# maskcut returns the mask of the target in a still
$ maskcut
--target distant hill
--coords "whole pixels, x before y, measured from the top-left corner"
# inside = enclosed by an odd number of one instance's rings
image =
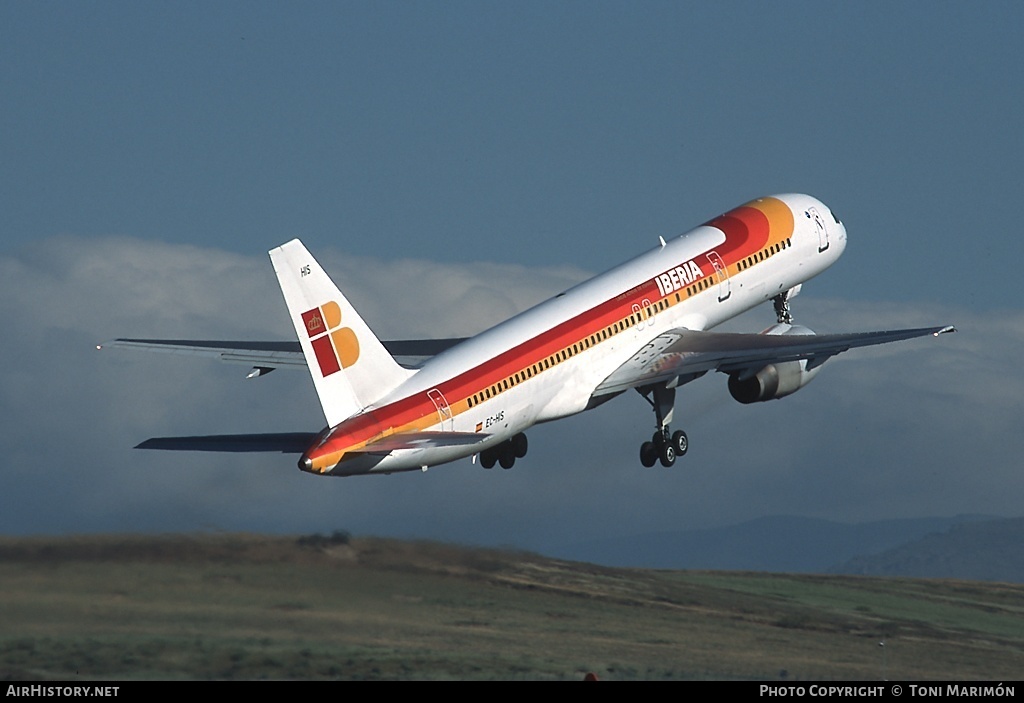
[[[929,578],[949,578],[1024,583],[1024,518],[957,523],[941,534],[931,534],[872,556],[858,556],[836,566],[829,573],[864,575],[900,576]]]
[[[12,681],[257,680],[453,680],[581,680],[591,672],[603,680],[678,680],[723,679],[750,681],[898,680],[1007,681],[1019,676],[1024,648],[1024,585],[886,577],[620,569],[550,558],[518,551],[353,536],[342,532],[298,537],[227,534],[155,535],[81,535],[62,537],[0,538],[0,575],[4,606],[0,611],[0,679]]]
[[[843,570],[858,557],[880,553],[919,541],[932,533],[944,533],[957,526],[967,526],[981,522],[1007,522],[986,516],[962,515],[961,516],[881,521],[857,524],[848,524],[813,518],[786,516],[764,517],[739,524],[715,529],[651,533],[573,544],[552,551],[562,557],[611,566],[671,569],[714,569],[801,573],[883,573]],[[957,578],[985,578],[963,571]],[[978,539],[985,539],[984,532],[970,532]],[[867,568],[866,563],[857,562],[857,569]],[[911,575],[907,572],[887,572],[887,574]],[[975,544],[975,551],[988,553]]]

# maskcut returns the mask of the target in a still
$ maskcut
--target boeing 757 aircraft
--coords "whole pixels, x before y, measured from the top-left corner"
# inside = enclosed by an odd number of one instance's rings
[[[552,421],[591,409],[632,388],[648,400],[654,410],[654,436],[639,446],[641,464],[670,466],[689,448],[686,432],[670,429],[677,388],[715,370],[727,375],[730,395],[743,404],[790,396],[812,380],[827,359],[848,349],[955,331],[951,326],[819,336],[793,322],[789,304],[804,283],[834,264],[846,246],[846,227],[822,202],[804,194],[784,194],[753,200],[624,263],[471,338],[381,342],[298,239],[269,251],[299,343],[118,339],[108,345],[201,355],[252,365],[251,378],[281,367],[303,367],[311,374],[328,425],[320,432],[154,438],[139,444],[139,448],[238,452],[269,451],[300,454],[300,470],[336,476],[416,470],[476,455],[485,468],[510,467],[527,453],[526,431],[535,424]],[[778,323],[759,333],[744,334],[708,332],[726,320],[772,300]]]

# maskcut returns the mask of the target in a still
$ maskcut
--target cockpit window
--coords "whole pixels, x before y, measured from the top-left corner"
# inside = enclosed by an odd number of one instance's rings
[[[834,210],[831,214],[832,214],[834,221],[838,224],[842,224],[842,223],[835,213],[834,214]]]

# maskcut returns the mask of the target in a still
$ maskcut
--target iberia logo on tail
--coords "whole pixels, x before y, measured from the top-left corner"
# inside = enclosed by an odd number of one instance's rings
[[[359,359],[359,343],[354,331],[347,327],[341,327],[342,317],[341,310],[337,302],[331,301],[301,314],[305,329],[309,337],[322,374],[325,377],[352,365]]]

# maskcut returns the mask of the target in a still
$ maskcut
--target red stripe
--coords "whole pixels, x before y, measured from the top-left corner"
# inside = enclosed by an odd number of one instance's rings
[[[634,294],[625,299],[620,295],[578,315],[440,385],[439,390],[452,402],[458,402],[505,378],[530,366],[612,324],[628,317],[633,313],[632,306],[647,299],[653,302],[661,298],[654,281],[649,280],[630,291]],[[344,431],[332,436],[313,455],[318,456],[342,450],[351,445],[370,439],[387,427],[402,427],[437,411],[425,394],[417,394],[397,401],[374,412],[375,417],[364,415],[348,420],[337,427]]]
[[[735,209],[710,221],[706,224],[719,229],[726,234],[726,241],[714,250],[725,260],[726,265],[730,265],[763,248],[769,240],[769,221],[762,211],[744,206]]]
[[[516,373],[521,371],[633,314],[633,305],[644,305],[643,300],[657,302],[663,297],[652,278],[641,284],[580,314],[497,356],[439,385],[439,389],[451,403],[458,402]],[[321,455],[343,450],[349,446],[372,438],[386,428],[399,428],[436,412],[435,405],[423,394],[417,394],[397,401],[375,412],[373,416],[361,416],[342,423],[337,436],[332,436],[315,454]],[[759,209],[744,206],[733,210],[706,223],[725,232],[726,241],[715,249],[728,267],[767,245],[769,235],[769,220]]]

